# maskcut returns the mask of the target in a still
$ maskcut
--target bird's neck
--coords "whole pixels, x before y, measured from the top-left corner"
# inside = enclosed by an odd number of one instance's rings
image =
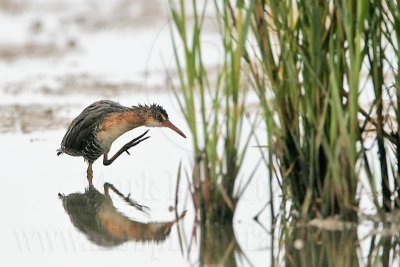
[[[142,110],[139,110],[134,109],[130,110],[121,115],[121,117],[122,123],[126,124],[130,129],[145,125],[146,121],[146,111]]]
[[[105,118],[103,122],[102,121],[101,130],[103,130],[120,129],[123,131],[127,131],[145,124],[145,115],[143,112],[139,112],[135,110],[130,110],[125,112],[119,113],[121,112],[111,114]]]
[[[97,133],[97,138],[100,142],[104,150],[110,149],[112,143],[120,136],[126,132],[135,128],[141,126],[145,125],[146,114],[142,112],[138,112],[137,110],[128,110],[128,111],[121,113],[120,112],[111,114],[105,118],[101,124],[100,123],[99,129]]]

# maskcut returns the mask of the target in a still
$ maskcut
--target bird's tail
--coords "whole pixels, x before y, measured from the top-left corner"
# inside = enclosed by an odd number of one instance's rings
[[[63,154],[62,148],[60,148],[56,150],[57,152],[57,156],[61,155],[62,154]]]

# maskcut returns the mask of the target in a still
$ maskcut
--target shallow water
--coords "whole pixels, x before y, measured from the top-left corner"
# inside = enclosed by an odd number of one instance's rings
[[[73,222],[64,208],[58,193],[69,195],[73,193],[83,194],[87,188],[86,165],[82,159],[64,155],[57,158],[55,151],[64,133],[64,128],[57,131],[43,131],[26,134],[18,133],[1,134],[0,146],[4,152],[0,156],[3,189],[0,198],[4,218],[1,222],[0,233],[2,237],[0,244],[4,260],[17,266],[28,263],[46,266],[93,263],[100,266],[130,263],[141,266],[193,266],[223,263],[227,266],[269,266],[273,264],[293,266],[323,266],[340,262],[345,266],[368,266],[368,262],[380,262],[379,266],[399,266],[399,230],[396,217],[392,218],[394,222],[382,231],[382,225],[366,221],[358,226],[337,221],[311,221],[318,228],[299,225],[277,225],[273,234],[268,211],[262,212],[259,224],[252,219],[267,201],[266,192],[267,186],[261,173],[253,181],[238,208],[232,228],[228,226],[217,226],[205,229],[196,228],[193,236],[194,219],[193,208],[187,196],[185,183],[181,185],[179,198],[178,213],[188,210],[186,216],[178,223],[173,224],[170,231],[164,240],[142,242],[130,237],[114,246],[105,246],[92,241],[89,235]],[[104,194],[103,183],[111,183],[123,194],[150,208],[149,213],[144,213],[129,205],[115,193],[110,193],[114,207],[132,221],[144,223],[155,222],[170,222],[175,220],[175,212],[170,209],[174,206],[177,169],[180,161],[186,162],[190,155],[190,143],[167,129],[151,129],[151,139],[131,150],[131,156],[124,154],[112,165],[105,167],[99,161],[94,164],[94,185],[100,194]],[[114,150],[142,130],[137,129],[117,141]],[[183,125],[176,113],[171,112],[171,118],[177,118],[176,125]],[[164,103],[168,102],[165,95],[160,94],[159,99]]]
[[[82,159],[67,156],[57,157],[54,148],[58,147],[63,131],[28,134],[3,134],[0,139],[0,146],[8,154],[1,154],[2,168],[3,195],[1,193],[2,210],[8,220],[2,220],[1,234],[2,238],[1,247],[7,261],[20,265],[24,263],[41,262],[46,255],[46,262],[41,264],[49,266],[56,264],[64,266],[85,262],[85,258],[102,266],[110,263],[107,259],[112,259],[118,262],[129,262],[149,266],[158,266],[167,260],[173,260],[175,266],[186,266],[188,263],[180,248],[176,226],[172,226],[171,232],[163,242],[139,242],[129,241],[117,246],[105,248],[91,242],[83,232],[73,225],[63,206],[58,194],[84,193],[86,186],[85,171],[86,165]],[[131,192],[131,198],[151,208],[148,214],[139,211],[130,206],[115,194],[111,193],[115,206],[129,218],[141,222],[167,222],[175,219],[175,214],[169,210],[174,204],[176,173],[179,162],[186,152],[184,148],[177,147],[172,141],[173,135],[169,141],[160,130],[153,130],[152,141],[132,151],[131,156],[125,155],[108,168],[96,163],[94,167],[94,185],[102,194],[104,181],[112,183],[125,195]],[[237,229],[248,252],[263,262],[266,256],[266,232],[246,217],[237,219]],[[179,211],[189,210],[181,223],[187,236],[190,235],[193,224],[193,211],[191,205],[186,200],[183,192],[179,203],[183,204]],[[193,244],[189,258],[195,259],[198,252],[198,244]],[[160,147],[160,152],[155,156],[147,151]],[[246,206],[251,207],[255,205],[249,201]]]

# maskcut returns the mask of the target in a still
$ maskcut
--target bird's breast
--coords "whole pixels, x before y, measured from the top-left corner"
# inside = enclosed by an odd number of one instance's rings
[[[116,113],[108,116],[100,123],[96,137],[104,150],[107,151],[109,150],[113,142],[119,137],[126,132],[138,126],[132,119],[129,113]]]

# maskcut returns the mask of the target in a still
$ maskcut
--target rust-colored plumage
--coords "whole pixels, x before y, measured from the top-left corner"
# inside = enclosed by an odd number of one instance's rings
[[[166,111],[160,106],[156,104],[148,105],[141,105],[129,107],[123,106],[116,102],[108,100],[102,100],[93,103],[84,109],[71,123],[61,143],[61,148],[57,150],[57,155],[64,153],[73,156],[82,156],[88,162],[87,177],[90,185],[92,182],[93,175],[92,166],[93,162],[103,155],[103,165],[109,165],[125,151],[129,154],[128,149],[149,138],[149,136],[144,137],[148,132],[148,130],[141,135],[133,139],[122,147],[114,156],[108,159],[108,154],[114,141],[124,133],[140,126],[157,127],[168,127],[175,131],[182,136],[187,138],[179,129],[170,122]]]

